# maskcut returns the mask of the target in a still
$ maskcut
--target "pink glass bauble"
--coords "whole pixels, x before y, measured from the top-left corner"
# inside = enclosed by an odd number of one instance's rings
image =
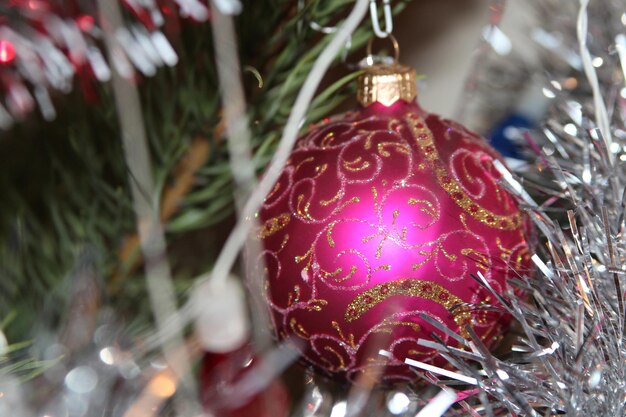
[[[515,201],[498,183],[498,174],[492,162],[500,157],[483,139],[458,124],[422,110],[417,103],[397,102],[389,107],[376,103],[359,111],[346,113],[314,127],[300,138],[280,178],[259,213],[262,227],[257,233],[265,248],[266,296],[278,338],[301,338],[303,360],[318,370],[337,379],[354,381],[366,370],[366,375],[378,373],[383,380],[415,379],[415,375],[404,362],[405,357],[442,365],[435,352],[416,344],[418,338],[432,340],[433,332],[445,343],[456,347],[457,342],[421,318],[422,313],[467,338],[466,325],[470,325],[488,347],[495,347],[510,319],[503,313],[468,307],[499,303],[469,275],[481,272],[495,291],[502,293],[514,272],[529,268],[527,233],[530,226]],[[380,348],[391,352],[390,360],[378,354]]]

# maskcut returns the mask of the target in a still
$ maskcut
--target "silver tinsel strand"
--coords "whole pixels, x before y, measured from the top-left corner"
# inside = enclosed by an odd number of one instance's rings
[[[531,30],[531,35],[545,50],[544,62],[549,71],[543,78],[542,93],[549,102],[545,119],[537,129],[519,132],[518,138],[524,140],[534,162],[516,176],[500,165],[503,181],[527,209],[539,232],[539,245],[532,259],[536,267],[534,275],[521,270],[512,284],[526,295],[520,298],[510,289],[503,295],[494,294],[518,324],[509,352],[496,355],[488,351],[470,329],[471,341],[462,341],[465,349],[461,350],[422,340],[424,346],[435,348],[455,366],[457,374],[475,379],[477,391],[464,387],[457,395],[457,407],[469,415],[506,416],[624,416],[626,389],[624,291],[625,258],[626,148],[624,124],[626,90],[624,86],[624,4],[619,2],[570,3],[551,1],[537,6],[546,18],[545,26]],[[436,372],[431,376],[441,388],[458,385],[459,377],[445,378]],[[474,279],[489,288],[485,279],[478,273]],[[471,394],[471,398],[461,399],[463,393]],[[456,415],[451,409],[446,415]]]

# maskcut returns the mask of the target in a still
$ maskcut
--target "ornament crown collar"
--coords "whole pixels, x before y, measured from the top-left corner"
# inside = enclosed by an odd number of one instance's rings
[[[397,41],[393,35],[389,34],[389,38],[393,45],[395,58],[392,63],[374,63],[372,52],[372,43],[373,39],[367,44],[367,56],[366,61],[369,65],[365,67],[363,73],[358,77],[357,98],[358,102],[365,107],[377,102],[386,106],[390,106],[399,100],[410,102],[414,100],[417,96],[416,75],[414,69],[398,63],[399,53],[399,46]]]

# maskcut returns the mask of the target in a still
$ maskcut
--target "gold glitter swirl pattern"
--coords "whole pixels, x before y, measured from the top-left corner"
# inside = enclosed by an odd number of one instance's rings
[[[514,230],[520,227],[522,223],[521,213],[517,212],[511,215],[499,215],[484,208],[475,203],[460,185],[451,178],[437,151],[434,141],[433,134],[424,121],[416,116],[411,114],[406,117],[407,124],[410,126],[417,143],[434,172],[440,185],[461,208],[474,218],[491,227],[503,230]]]
[[[339,324],[339,323],[333,320],[331,323],[332,327],[336,330],[339,335],[339,336],[343,342],[348,344],[352,349],[356,349],[357,347],[355,340],[354,334],[351,333],[346,337]]]
[[[409,278],[405,278],[377,285],[363,292],[351,301],[346,310],[344,318],[348,323],[357,320],[364,314],[377,305],[394,296],[400,296],[417,297],[429,300],[438,303],[453,314],[454,320],[460,329],[462,337],[467,337],[467,333],[464,329],[465,324],[471,323],[471,313],[464,305],[462,300],[440,285],[432,281],[420,280]]]
[[[266,196],[264,201],[270,201],[278,192],[281,188],[281,183],[279,182],[277,182],[274,186],[273,188],[267,196]]]
[[[291,318],[289,324],[293,334],[297,335],[303,339],[309,339],[310,335],[309,334],[303,327],[301,324],[299,324],[295,318]]]
[[[393,142],[381,142],[377,144],[378,154],[382,156],[387,158],[391,156],[391,153],[385,148],[390,148],[394,149],[398,152],[406,155],[410,155],[410,148],[407,144],[403,143]]]
[[[494,339],[510,321],[487,292],[468,276],[480,270],[497,293],[503,292],[512,273],[509,267],[524,268],[530,263],[523,228],[525,220],[514,201],[499,184],[498,177],[491,164],[496,155],[482,139],[425,112],[416,105],[408,104],[405,110],[401,107],[375,113],[356,112],[325,121],[300,138],[280,179],[259,211],[260,224],[254,233],[262,242],[266,262],[254,272],[266,276],[264,296],[278,338],[296,337],[302,339],[302,360],[334,378],[354,381],[370,370],[380,373],[383,380],[396,381],[415,376],[402,362],[409,356],[436,365],[440,359],[433,351],[419,346],[416,339],[428,337],[433,328],[420,318],[424,314],[468,339],[468,325],[492,348]],[[371,348],[374,342],[389,351],[392,357],[382,359]],[[437,332],[443,344],[459,346],[447,332]]]
[[[310,201],[303,201],[305,200],[305,196],[304,194],[300,194],[297,198],[297,203],[296,212],[299,217],[309,220],[313,220],[312,216],[311,216],[309,211],[310,207]]]
[[[282,213],[280,215],[267,220],[261,227],[257,235],[259,239],[264,239],[276,233],[286,227],[289,223],[291,219],[291,213]]]
[[[351,161],[344,160],[343,163],[343,168],[351,172],[356,172],[364,170],[370,167],[370,162],[366,161],[363,161],[363,158],[359,156],[355,159]]]
[[[379,333],[387,333],[392,334],[395,328],[404,326],[411,328],[417,335],[422,331],[422,327],[417,323],[411,321],[393,320],[388,319],[390,318],[385,318],[379,326],[375,328],[374,332]]]
[[[326,200],[320,200],[320,205],[324,207],[325,207],[341,199],[344,195],[344,190],[340,189],[339,189],[335,195],[330,199]]]
[[[339,363],[339,365],[335,367],[333,365],[330,361],[326,360],[327,364],[331,367],[336,371],[346,370],[346,365],[343,356],[338,353],[333,347],[329,346],[324,346],[323,349],[328,352],[330,352],[334,355],[335,355]],[[322,359],[325,360],[324,356]]]

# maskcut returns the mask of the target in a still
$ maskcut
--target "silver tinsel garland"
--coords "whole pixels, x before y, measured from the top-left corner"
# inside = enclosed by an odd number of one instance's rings
[[[537,271],[529,275],[521,271],[512,284],[527,295],[520,299],[510,288],[504,296],[494,294],[519,325],[507,353],[491,354],[474,335],[467,341],[457,338],[466,349],[460,350],[423,340],[424,346],[434,347],[456,367],[459,375],[443,379],[438,375],[431,376],[439,386],[456,385],[461,376],[472,378],[478,390],[466,389],[455,393],[457,404],[468,415],[506,416],[625,416],[626,382],[624,324],[624,285],[626,183],[624,109],[626,101],[624,31],[626,5],[621,2],[582,2],[578,5],[565,2],[550,1],[536,6],[545,18],[542,26],[531,29],[530,34],[545,51],[542,93],[548,101],[546,116],[537,129],[517,133],[527,143],[528,159],[535,161],[517,177],[500,165],[503,181],[528,210],[539,231],[539,244],[533,259]],[[475,279],[489,288],[486,281],[478,273]],[[460,399],[462,393],[473,394],[473,399]]]

